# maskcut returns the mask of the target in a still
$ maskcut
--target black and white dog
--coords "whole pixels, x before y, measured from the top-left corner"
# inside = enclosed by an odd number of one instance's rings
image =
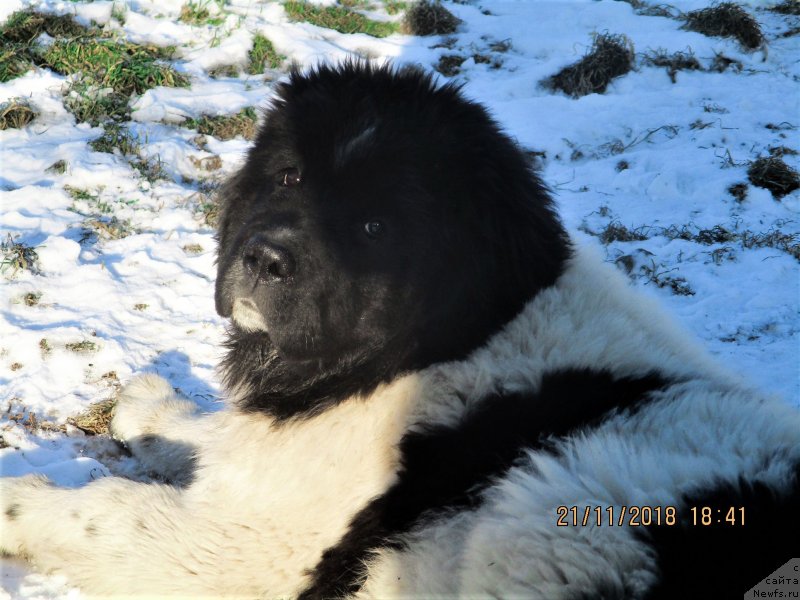
[[[154,374],[135,379],[121,396],[111,428],[145,465],[174,483],[141,483],[110,477],[72,491],[55,487],[39,476],[2,480],[2,550],[27,556],[42,569],[63,572],[90,595],[275,598],[644,598],[737,597],[796,553],[800,543],[800,411],[748,388],[710,361],[653,303],[630,290],[623,276],[585,249],[575,248],[554,212],[550,197],[521,152],[481,107],[418,71],[349,64],[294,74],[281,86],[247,162],[221,193],[216,303],[218,312],[233,321],[222,369],[231,407],[206,416]]]

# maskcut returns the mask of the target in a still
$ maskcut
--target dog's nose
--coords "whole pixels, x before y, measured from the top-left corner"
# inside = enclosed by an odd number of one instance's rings
[[[250,275],[256,277],[265,282],[272,282],[283,281],[295,274],[296,264],[291,252],[284,247],[271,241],[262,234],[256,234],[247,241],[243,253],[243,263],[246,270]]]

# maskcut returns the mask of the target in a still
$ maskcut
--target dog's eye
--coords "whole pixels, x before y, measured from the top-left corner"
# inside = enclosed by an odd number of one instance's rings
[[[383,223],[379,221],[371,221],[364,224],[364,230],[368,237],[375,239],[381,236],[385,231],[385,227]]]
[[[278,184],[283,187],[295,187],[301,183],[301,176],[299,170],[295,168],[288,168],[278,173]]]

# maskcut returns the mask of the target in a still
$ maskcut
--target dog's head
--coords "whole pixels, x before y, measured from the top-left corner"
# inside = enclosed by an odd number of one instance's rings
[[[498,128],[481,106],[465,100],[454,86],[436,87],[430,77],[415,69],[378,68],[350,63],[336,67],[320,67],[304,75],[295,71],[279,89],[244,167],[224,188],[220,216],[216,303],[219,314],[232,319],[235,337],[253,344],[268,344],[290,370],[311,373],[352,365],[373,366],[383,380],[406,370],[463,357],[514,316],[538,290],[553,283],[568,253],[566,238],[540,182],[530,170],[522,153]]]

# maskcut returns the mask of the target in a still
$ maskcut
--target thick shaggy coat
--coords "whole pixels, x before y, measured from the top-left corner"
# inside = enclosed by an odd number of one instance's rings
[[[438,87],[418,70],[349,64],[294,74],[281,86],[245,165],[222,191],[216,309],[232,323],[222,371],[231,406],[204,416],[159,376],[143,375],[124,389],[111,428],[148,467],[171,482],[150,484],[109,477],[76,490],[59,489],[38,477],[2,480],[2,550],[29,556],[40,568],[61,571],[89,593],[200,597],[327,598],[674,598],[738,596],[791,557],[800,534],[800,413],[779,400],[764,397],[713,363],[653,302],[632,292],[622,276],[587,249],[574,248],[553,210],[551,199],[521,152],[481,108],[451,86]]]

